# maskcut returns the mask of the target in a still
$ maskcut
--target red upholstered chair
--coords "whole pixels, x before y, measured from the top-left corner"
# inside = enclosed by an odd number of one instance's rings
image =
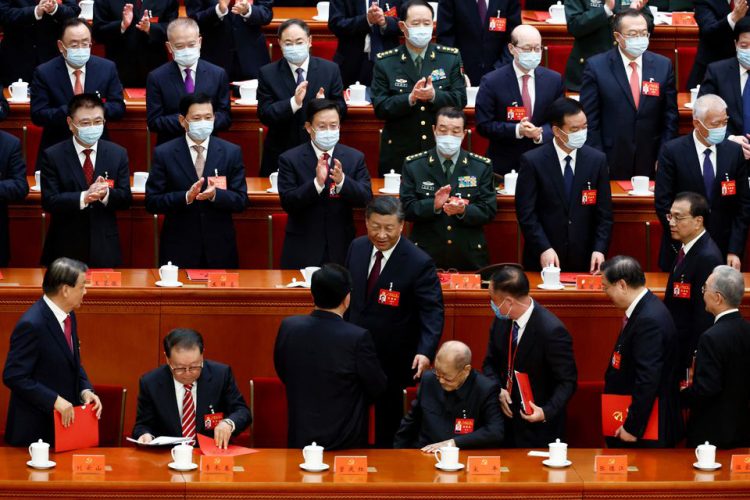
[[[102,447],[121,447],[124,428],[125,410],[127,389],[121,386],[111,385],[95,385],[93,389],[100,399],[102,403],[103,409],[99,426],[99,445]]]
[[[687,84],[690,73],[694,64],[697,52],[697,47],[693,46],[683,46],[675,49],[675,69],[676,87],[678,92],[689,91]]]
[[[598,448],[604,446],[604,439],[602,435],[601,418],[601,397],[604,385],[603,381],[579,381],[577,390],[567,405],[566,437],[569,447],[584,448]]]
[[[417,386],[409,387],[403,389],[403,411],[404,417],[408,413],[414,400],[416,399],[417,393]]]
[[[258,377],[250,380],[250,407],[253,420],[251,426],[251,438],[252,446],[262,448],[286,448],[288,442],[287,437],[288,425],[286,392],[284,384],[277,378]]]
[[[572,45],[564,44],[562,45],[549,45],[545,47],[545,66],[549,69],[554,70],[564,76],[566,66],[572,50]]]
[[[276,213],[268,216],[268,265],[269,269],[281,269],[280,258],[285,236],[285,229],[287,222],[289,216],[285,213]]]
[[[663,231],[660,221],[658,219],[645,222],[646,226],[646,252],[647,258],[644,272],[661,272],[658,266],[660,248]]]
[[[27,171],[29,175],[33,175],[35,168],[43,128],[29,122],[23,127],[24,131],[23,150],[24,156],[27,166]]]
[[[314,39],[311,51],[312,55],[318,57],[332,61],[337,47],[338,41],[334,39],[335,40],[324,40]]]

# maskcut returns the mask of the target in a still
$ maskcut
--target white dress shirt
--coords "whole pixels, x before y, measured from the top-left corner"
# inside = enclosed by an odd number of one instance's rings
[[[521,345],[520,344],[521,339],[529,320],[534,308],[534,303],[533,299],[530,299],[531,303],[529,307],[515,322],[519,326],[518,330],[517,345]]]
[[[187,133],[185,136],[187,144],[188,150],[190,154],[194,169],[198,153],[192,146],[199,145],[204,148],[203,153],[204,158],[207,163],[207,158],[210,136],[200,144],[196,143]],[[188,205],[193,202],[188,201],[188,191],[186,191],[185,198]],[[211,176],[211,173],[206,171],[204,167],[204,177]],[[215,201],[215,197],[209,201]]]
[[[561,149],[554,138],[553,143],[558,157],[559,163],[563,177],[564,177],[566,164],[565,160],[566,156],[571,156],[571,161],[570,163],[574,175],[575,173],[577,154],[577,149],[573,149],[570,153],[566,153],[562,148]]]
[[[82,169],[86,158],[84,150],[89,149],[93,151],[90,154],[90,159],[94,168],[96,168],[96,161],[98,142],[90,147],[86,147],[80,144],[74,137],[72,140],[79,161]],[[81,211],[89,205],[84,201],[85,199],[86,191],[82,191],[80,196],[79,207]],[[108,188],[104,197],[100,200],[105,206],[108,204],[109,192]],[[94,181],[96,180],[96,176],[94,176]]]
[[[43,299],[49,308],[50,308],[59,324],[62,332],[64,333],[64,321],[68,318],[69,314],[65,312],[46,295],[43,295]]]
[[[631,76],[633,70],[630,66],[631,62],[635,62],[637,67],[639,87],[639,91],[642,86],[643,76],[643,72],[642,55],[634,60],[629,59],[625,54],[622,49],[618,49],[624,65],[626,74],[626,79],[629,84]]]
[[[714,323],[718,322],[718,320],[724,316],[734,313],[738,312],[740,311],[736,308],[732,308],[725,311],[715,316],[715,318]]]
[[[187,75],[185,70],[189,68],[191,71],[191,75],[194,85],[194,89],[197,82],[197,77],[196,72],[198,61],[194,65],[190,66],[185,66],[178,64],[178,65],[183,82],[185,81]]]
[[[740,94],[742,97],[746,83],[748,79],[748,71],[750,71],[746,68],[744,68],[740,63],[739,67],[740,81]]]
[[[635,298],[626,311],[625,314],[628,318],[630,318],[634,310],[640,301],[646,294],[649,290],[648,289],[644,287],[644,288]]]
[[[701,233],[689,242],[681,247],[685,255],[687,255],[694,245],[698,240],[701,237],[706,233],[705,228]]]
[[[297,75],[296,71],[298,67],[303,69],[302,77],[306,82],[308,79],[308,71],[310,56],[308,56],[302,64],[298,66],[287,62],[290,68],[291,73],[292,71],[293,80],[295,83],[297,80]],[[290,102],[293,113],[296,113],[302,107],[297,104],[293,95],[290,99]],[[313,92],[313,95],[316,95],[319,89],[312,89],[308,87],[306,93]],[[295,90],[296,88],[296,83],[295,84]]]
[[[182,406],[185,395],[186,390],[183,384],[179,382],[173,378],[174,383],[177,402],[178,416],[179,414],[180,421],[182,421],[183,414],[183,410]],[[196,427],[197,425],[198,419],[203,417],[197,415],[197,380],[192,384],[191,393],[193,398],[193,402],[196,412]]]
[[[79,68],[75,68],[71,66],[66,62],[66,67],[68,71],[72,89],[75,90],[75,82],[76,79],[73,71],[80,70],[81,72],[80,76],[81,88],[85,90],[86,65]]]
[[[524,73],[518,66],[515,61],[511,64],[515,73],[518,85],[520,95],[523,95],[523,76],[526,75],[530,77],[528,81],[527,86],[531,102],[532,116],[535,103],[535,70],[529,71],[528,73]],[[516,139],[522,139],[523,137],[520,132],[521,125],[518,123],[515,129],[515,133]],[[543,138],[540,134],[539,140],[534,140],[534,144],[541,144]],[[518,105],[524,105],[521,101]],[[531,115],[527,119],[532,120]]]
[[[385,268],[386,264],[394,250],[400,241],[400,236],[395,245],[389,249],[382,252],[383,256],[381,260],[381,275]],[[368,268],[368,278],[375,262],[375,255],[379,250],[373,245],[370,262]]]
[[[329,155],[328,163],[329,165],[329,172],[333,165],[333,150],[327,151],[325,152],[319,149],[313,141],[311,141],[311,145],[318,161],[320,160],[323,154],[327,152]],[[321,193],[325,186],[318,183],[317,175],[316,175],[313,182],[316,189],[319,195]],[[336,195],[340,192],[343,186],[345,179],[345,175],[344,175],[341,182],[336,184]],[[315,173],[317,174],[317,170]]]
[[[704,154],[706,149],[708,149],[712,152],[709,155],[713,168],[714,173],[714,177],[716,176],[717,160],[717,150],[715,145],[707,146],[700,142],[697,136],[697,133],[694,129],[693,134],[693,138],[698,158],[698,162],[700,166],[701,176],[703,175],[704,164],[706,155]]]

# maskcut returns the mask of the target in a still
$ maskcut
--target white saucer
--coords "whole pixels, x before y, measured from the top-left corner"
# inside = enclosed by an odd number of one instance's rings
[[[177,464],[174,462],[170,462],[168,465],[169,468],[174,470],[181,471],[190,471],[194,470],[198,468],[198,464],[192,463],[190,465],[186,466],[181,466]]]
[[[134,193],[145,193],[145,187],[143,188],[138,188],[131,186],[131,192]]]
[[[543,283],[539,284],[538,283],[538,288],[545,290],[562,290],[565,288],[563,284],[555,285],[549,285]]]
[[[43,465],[37,464],[33,464],[31,460],[30,460],[26,462],[26,465],[32,468],[39,469],[48,469],[52,468],[56,466],[56,462],[52,461],[48,461],[47,463]]]
[[[378,191],[383,194],[399,194],[399,190],[388,190],[384,188],[380,188]]]
[[[317,15],[313,15],[315,16],[312,16],[312,19],[316,21],[326,22],[328,21],[328,17],[324,17],[326,18]]]
[[[182,287],[183,283],[178,281],[176,282],[167,282],[161,280],[157,281],[156,281],[155,285],[161,287]]]
[[[24,99],[18,99],[8,98],[7,101],[11,104],[19,104],[28,103],[30,102],[30,98]]]
[[[553,468],[563,468],[572,465],[572,461],[568,460],[560,464],[553,463],[548,459],[546,459],[541,462],[545,465],[545,466]]]
[[[693,108],[693,104],[692,102],[689,102],[685,103],[684,107],[688,109],[692,109]]]
[[[299,464],[299,467],[304,470],[310,472],[320,472],[325,471],[329,469],[329,465],[324,463],[316,466],[314,465],[308,465],[305,463],[301,463],[303,464]]]
[[[368,101],[353,101],[349,100],[351,101],[346,101],[347,106],[358,107],[369,106],[372,104]]]
[[[502,190],[498,190],[497,192],[502,195],[505,196],[513,196],[516,194],[514,193],[509,193],[504,189]]]
[[[628,195],[633,196],[654,196],[654,192],[650,191],[644,192],[638,192],[631,190],[632,191],[628,191]]]
[[[693,463],[693,467],[699,470],[706,471],[714,471],[719,469],[723,466],[722,465],[721,463],[716,462],[712,465],[708,467],[704,467],[700,466],[698,462]]]
[[[255,106],[258,104],[258,100],[248,100],[238,99],[234,101],[234,104],[245,106]]]
[[[437,468],[444,471],[451,471],[449,472],[462,470],[464,468],[464,464],[460,463],[451,466],[443,465],[439,463],[436,463],[435,466]]]
[[[555,21],[551,18],[548,18],[544,21],[549,24],[564,25],[568,23],[565,21],[561,22]]]
[[[40,192],[41,190],[41,186],[37,185],[33,186],[31,186],[30,189],[31,191]]]
[[[265,190],[268,193],[279,194],[279,192],[278,190],[274,190],[271,188],[269,188]]]

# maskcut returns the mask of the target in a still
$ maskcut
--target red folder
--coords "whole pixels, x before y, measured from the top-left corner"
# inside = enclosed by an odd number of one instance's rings
[[[126,97],[132,99],[146,99],[146,88],[125,88]]]
[[[633,186],[631,181],[629,180],[622,180],[620,181],[616,181],[616,182],[621,188],[622,189],[626,191],[631,191],[633,190]],[[651,180],[649,183],[649,190],[653,191],[655,187],[655,181]]]
[[[211,437],[200,434],[197,434],[197,439],[200,447],[200,451],[203,455],[210,456],[239,456],[258,452],[258,450],[235,445],[228,445],[227,449],[220,449],[215,444],[215,440]]]
[[[546,11],[523,11],[522,18],[528,20],[538,22],[544,22],[552,16]]]
[[[582,273],[565,272],[561,272],[560,275],[560,281],[562,284],[575,285],[576,283],[576,277]]]
[[[226,270],[211,270],[191,269],[187,269],[186,272],[188,279],[192,281],[208,281],[208,276],[209,272],[212,273],[226,273]]]
[[[99,443],[99,424],[93,404],[74,407],[75,414],[74,421],[68,428],[63,427],[61,414],[57,411],[53,410],[55,431],[55,452],[61,452],[78,449],[87,448],[98,447]]]
[[[533,394],[528,376],[528,374],[516,371],[514,371],[519,390],[522,405],[524,413],[528,415],[534,412],[530,403],[534,402]]]
[[[604,436],[614,436],[616,431],[626,420],[629,408],[632,402],[632,396],[626,395],[602,394],[601,406],[602,408],[602,430]],[[654,402],[645,431],[641,439],[650,440],[657,440],[659,435],[658,424],[658,397]]]

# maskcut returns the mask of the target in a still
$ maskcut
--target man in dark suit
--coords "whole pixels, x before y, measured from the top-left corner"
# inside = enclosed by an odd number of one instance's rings
[[[266,40],[261,28],[269,24],[273,18],[272,4],[274,0],[241,0],[231,5],[231,0],[186,0],[185,5],[188,16],[196,20],[204,37],[202,55],[204,59],[224,69],[229,77],[230,81],[238,81],[258,78],[259,68],[270,61]]]
[[[122,86],[119,80],[115,65],[110,61],[90,54],[92,44],[91,29],[87,23],[79,19],[66,20],[58,46],[61,55],[37,67],[30,87],[31,101],[31,118],[33,123],[44,128],[39,147],[40,153],[47,148],[70,137],[67,120],[67,107],[73,96],[83,93],[96,94],[104,104],[104,120],[109,121],[116,121],[122,118],[125,112]]]
[[[22,156],[21,143],[16,137],[4,132],[0,132],[0,267],[8,267],[10,259],[10,238],[8,212],[8,203],[24,200],[30,188],[26,179],[26,166]]]
[[[183,136],[183,128],[179,119],[180,102],[185,95],[200,94],[211,96],[214,113],[214,132],[229,129],[231,122],[229,96],[229,84],[226,73],[223,69],[200,58],[201,39],[197,23],[191,18],[180,18],[170,23],[167,33],[169,38],[167,46],[174,59],[149,73],[146,90],[147,122],[150,131],[157,133],[157,144],[162,144],[172,139]]]
[[[432,453],[445,446],[455,446],[462,449],[497,448],[503,442],[504,426],[494,382],[471,367],[471,351],[467,345],[458,341],[446,341],[435,356],[434,370],[424,374],[411,409],[402,421],[394,440],[394,448],[421,448],[421,452]]]
[[[395,433],[403,416],[402,391],[429,368],[441,336],[444,322],[442,291],[434,263],[428,255],[401,235],[404,223],[404,212],[397,198],[383,196],[372,199],[365,211],[367,234],[352,241],[345,264],[351,273],[353,284],[348,320],[370,331],[373,337],[378,357],[388,378],[388,385],[385,392],[376,402],[376,447],[391,447]]]
[[[343,317],[350,303],[352,284],[351,276],[346,268],[336,264],[326,264],[312,275],[311,288],[315,309],[310,315],[286,317],[280,325],[274,348],[274,365],[279,378],[285,383],[288,406],[288,448],[300,448],[315,442],[328,449],[362,448],[367,446],[368,406],[386,389],[386,376],[378,362],[372,337],[368,331],[345,321]]]
[[[372,197],[371,183],[363,153],[339,143],[340,119],[338,103],[327,99],[312,99],[306,106],[306,129],[312,141],[289,150],[279,157],[278,189],[282,207],[289,215],[281,258],[281,267],[285,269],[298,269],[310,266],[319,266],[327,262],[342,264],[355,233],[352,209],[365,206]]]
[[[506,439],[505,446],[525,448],[545,446],[559,438],[564,441],[566,406],[576,389],[577,383],[577,370],[573,353],[572,338],[562,322],[544,307],[533,301],[529,294],[529,282],[521,267],[516,265],[505,265],[494,273],[490,282],[491,305],[496,317],[491,327],[487,351],[482,370],[494,383],[495,393],[499,393],[500,406],[505,417]],[[519,385],[514,375],[515,371],[527,374],[534,398],[531,407],[533,412],[527,415],[522,408]]]
[[[329,10],[328,27],[338,40],[337,48],[333,59],[339,66],[344,87],[358,82],[369,87],[372,79],[373,63],[378,53],[397,47],[399,43],[398,12],[401,0],[395,0],[388,2],[384,0],[331,0]]]
[[[43,281],[44,296],[35,302],[21,317],[15,327],[10,338],[10,346],[3,373],[3,382],[11,391],[4,439],[11,446],[26,446],[40,439],[48,443],[54,442],[53,410],[59,412],[66,428],[74,421],[74,405],[93,403],[99,418],[102,406],[81,363],[76,317],[73,310],[79,308],[86,291],[86,276],[87,266],[81,262],[66,258],[61,258],[51,263],[45,273]]]
[[[58,54],[56,42],[60,34],[61,23],[66,19],[75,18],[79,15],[80,9],[75,0],[1,0],[0,5],[0,23],[3,27],[3,35],[0,48],[0,79],[3,85],[7,85],[19,79],[29,82],[36,66],[53,58]]]
[[[543,48],[541,35],[537,29],[529,25],[520,25],[513,30],[509,47],[513,58],[512,63],[490,72],[482,78],[476,98],[476,111],[477,132],[490,140],[486,154],[492,161],[495,173],[502,175],[518,168],[521,155],[541,144],[552,140],[552,134],[546,112],[554,101],[563,96],[562,78],[558,73],[539,66]]]
[[[204,340],[197,331],[185,328],[175,328],[165,337],[163,343],[167,363],[143,375],[140,379],[136,419],[132,435],[141,443],[149,443],[156,437],[163,436],[182,437],[196,439],[197,433],[213,437],[217,447],[226,449],[231,438],[240,434],[252,422],[251,414],[228,365],[204,359]]]
[[[750,191],[747,168],[740,145],[725,139],[727,123],[726,103],[716,95],[705,95],[697,99],[693,111],[693,122],[694,132],[666,143],[660,156],[655,185],[655,209],[663,228],[663,232],[659,258],[660,269],[667,272],[671,271],[680,246],[670,236],[667,215],[677,192],[698,192],[709,201],[710,212],[704,219],[704,225],[721,252],[726,263],[740,270],[750,223]]]
[[[711,314],[707,312],[702,293],[699,293],[713,269],[724,262],[722,254],[704,227],[704,221],[708,219],[710,209],[706,200],[702,195],[690,192],[682,192],[676,196],[667,217],[671,235],[681,246],[669,275],[664,297],[664,303],[671,314],[677,331],[682,368],[689,368],[692,363],[692,358],[700,336],[714,322]]]
[[[178,18],[179,0],[97,0],[94,4],[93,33],[98,43],[104,44],[106,58],[115,62],[121,81],[125,87],[145,87],[148,73],[167,62],[167,53],[164,44],[167,40],[167,28],[171,21]]]
[[[610,186],[606,158],[601,152],[585,145],[587,118],[579,102],[569,98],[560,98],[551,105],[548,113],[554,137],[552,141],[521,156],[521,166],[517,182],[515,202],[517,218],[525,240],[523,262],[526,270],[537,270],[551,265],[575,272],[596,272],[603,261],[610,243],[613,223]]]
[[[127,150],[118,145],[100,139],[104,122],[104,103],[94,94],[79,94],[68,103],[68,126],[73,138],[65,140],[43,151],[40,158],[42,207],[52,218],[44,243],[41,261],[43,265],[48,265],[59,257],[68,257],[80,260],[95,268],[108,268],[120,266],[122,261],[116,211],[129,209],[132,198]]]
[[[512,57],[508,50],[510,38],[509,34],[521,23],[521,6],[519,0],[441,0],[438,5],[437,20],[437,44],[459,48],[464,66],[464,71],[473,85],[477,85],[483,76],[494,69],[511,62]]]
[[[341,77],[338,66],[332,62],[309,55],[311,40],[309,27],[304,21],[297,19],[288,19],[279,26],[278,33],[279,41],[284,55],[282,59],[263,66],[260,71],[257,94],[258,98],[258,116],[261,122],[269,128],[264,143],[260,172],[259,176],[267,176],[278,169],[278,159],[281,154],[294,147],[309,141],[310,137],[304,125],[309,120],[305,115],[305,105],[314,98],[327,98],[338,102],[342,118],[346,112]]]
[[[589,121],[589,131],[587,144],[604,152],[607,156],[612,180],[629,179],[635,175],[653,176],[658,154],[662,145],[677,135],[678,127],[678,114],[674,74],[671,62],[663,56],[647,51],[649,31],[646,19],[642,13],[632,10],[627,10],[615,15],[613,26],[617,47],[591,58],[585,66],[580,98]]]
[[[693,447],[708,441],[720,448],[737,448],[750,446],[750,418],[747,413],[750,402],[750,385],[746,383],[747,363],[750,358],[750,324],[742,318],[738,308],[744,294],[745,285],[742,274],[735,269],[723,265],[717,267],[708,278],[702,291],[707,310],[715,317],[714,323],[700,338],[696,355],[692,384],[681,393],[682,401],[690,410],[687,428],[687,445]]]
[[[181,99],[179,120],[186,134],[155,148],[152,168],[146,184],[145,207],[150,212],[165,215],[160,242],[160,264],[171,262],[183,268],[239,268],[239,262],[232,213],[243,212],[247,203],[247,187],[240,147],[212,135],[214,115],[210,97],[200,94],[190,94]]]
[[[615,343],[604,377],[604,394],[627,395],[633,397],[626,418],[614,435],[606,438],[608,447],[673,447],[682,438],[683,426],[679,405],[679,369],[681,365],[678,352],[678,340],[674,322],[666,307],[645,285],[645,276],[638,262],[630,256],[615,256],[602,264],[602,282],[604,290],[617,308],[625,312],[624,324]],[[642,440],[653,408],[658,399],[658,440]]]

